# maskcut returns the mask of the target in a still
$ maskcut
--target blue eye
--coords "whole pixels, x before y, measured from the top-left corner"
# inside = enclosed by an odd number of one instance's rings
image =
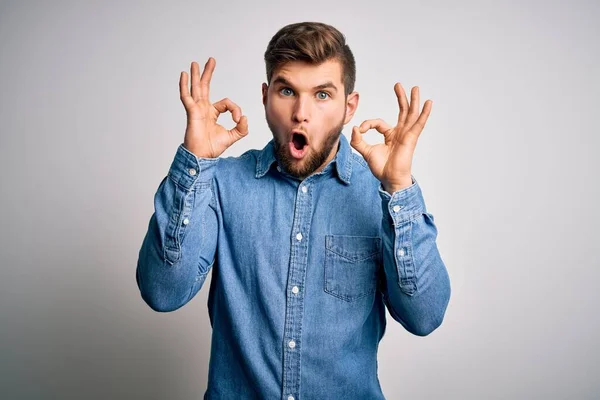
[[[286,90],[289,94],[290,96],[293,93],[291,89],[289,88],[283,88],[279,91],[285,96],[287,96],[289,95],[285,93]]]
[[[319,97],[319,99],[323,100],[328,99],[326,98],[330,95],[328,93],[324,92],[318,92],[318,95],[323,94],[326,96],[324,97]]]

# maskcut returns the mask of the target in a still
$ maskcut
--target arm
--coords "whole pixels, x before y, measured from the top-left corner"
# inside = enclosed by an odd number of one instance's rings
[[[409,187],[396,191],[391,195],[383,189],[383,185],[378,186],[382,201],[383,263],[385,274],[385,282],[382,287],[383,298],[391,316],[414,335],[425,336],[435,330],[442,322],[449,300],[451,291],[448,273],[438,251],[436,243],[437,231],[432,214],[427,212],[421,190],[416,180],[411,175],[413,183]]]
[[[218,159],[214,158],[198,158],[180,144],[167,176],[160,184],[154,198],[154,207],[155,211],[150,219],[148,229],[140,249],[136,272],[136,280],[143,299],[153,310],[163,312],[173,311],[188,303],[201,288],[215,260],[218,232],[218,210],[212,190],[212,180]]]
[[[227,98],[213,104],[209,100],[210,81],[216,64],[214,58],[210,57],[201,76],[197,62],[191,63],[191,92],[188,86],[188,77],[185,71],[181,73],[179,83],[181,100],[187,113],[187,125],[183,144],[179,146],[167,177],[163,179],[154,197],[154,211],[140,250],[136,272],[136,280],[143,299],[154,310],[164,312],[176,310],[188,302],[199,291],[215,261],[218,233],[219,210],[212,184],[219,157],[230,145],[248,134],[247,118],[243,116],[240,107]],[[235,128],[228,130],[216,123],[219,115],[229,110],[236,124]]]
[[[380,181],[379,190],[382,201],[383,218],[382,225],[384,250],[383,255],[383,264],[385,280],[382,290],[384,302],[393,318],[404,326],[411,333],[421,336],[427,335],[441,325],[450,296],[450,286],[448,274],[439,254],[436,243],[437,230],[431,214],[427,213],[420,188],[410,171],[416,144],[428,118],[432,107],[432,101],[428,100],[424,103],[423,110],[419,114],[419,87],[412,87],[410,106],[401,83],[396,83],[393,87],[398,99],[399,113],[397,125],[392,127],[380,119],[368,120],[353,128],[351,144],[366,160],[374,176]],[[370,145],[363,140],[362,134],[373,128],[384,135],[384,143]]]

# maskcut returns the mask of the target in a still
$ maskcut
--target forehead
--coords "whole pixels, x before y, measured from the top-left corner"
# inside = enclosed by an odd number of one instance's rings
[[[303,61],[289,61],[276,68],[271,79],[271,81],[278,77],[282,77],[287,81],[297,87],[301,87],[311,88],[329,81],[333,83],[339,89],[343,88],[342,79],[342,70],[341,63],[336,60],[328,60],[320,64],[313,64]]]

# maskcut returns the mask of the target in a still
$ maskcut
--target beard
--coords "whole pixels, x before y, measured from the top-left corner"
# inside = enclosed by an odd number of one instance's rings
[[[342,133],[343,123],[346,115],[345,111],[341,121],[326,133],[325,140],[320,149],[310,148],[308,154],[301,160],[297,160],[291,156],[288,142],[282,143],[280,139],[283,136],[287,138],[287,135],[279,135],[275,128],[267,116],[267,123],[273,135],[274,141],[274,149],[277,160],[280,166],[284,171],[293,176],[300,179],[307,177],[324,164],[331,152],[336,142]]]

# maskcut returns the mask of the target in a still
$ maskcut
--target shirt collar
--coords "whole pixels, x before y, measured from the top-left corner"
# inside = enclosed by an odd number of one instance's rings
[[[338,151],[333,161],[336,167],[337,175],[340,180],[349,185],[352,172],[352,153],[350,145],[344,134],[340,134]],[[257,158],[255,178],[262,178],[268,171],[273,163],[277,161],[274,152],[274,139],[271,139],[259,153]]]

